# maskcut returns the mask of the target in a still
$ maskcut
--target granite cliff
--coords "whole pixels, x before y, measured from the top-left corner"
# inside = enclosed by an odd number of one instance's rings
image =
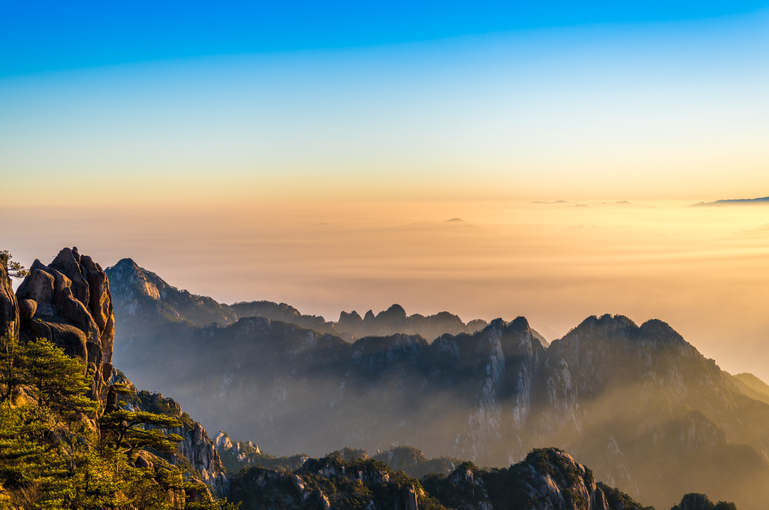
[[[20,319],[17,333],[21,339],[47,338],[70,355],[83,361],[94,374],[90,397],[104,402],[112,369],[112,360],[114,337],[114,314],[108,279],[102,268],[88,256],[79,254],[77,248],[64,248],[47,267],[36,259],[16,293],[16,300],[8,299],[4,292],[0,294],[5,311],[3,315],[8,317],[8,306],[15,306]]]

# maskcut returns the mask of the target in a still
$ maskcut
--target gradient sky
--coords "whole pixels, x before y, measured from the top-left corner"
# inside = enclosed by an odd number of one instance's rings
[[[563,334],[589,314],[621,313],[641,322],[653,317],[668,321],[701,350],[732,371],[751,370],[768,380],[769,321],[765,312],[769,266],[769,208],[703,209],[685,207],[694,201],[769,196],[769,2],[544,2],[323,2],[219,3],[175,2],[0,2],[0,174],[4,187],[0,242],[28,266],[37,257],[47,263],[63,245],[75,245],[106,266],[128,256],[180,287],[227,302],[243,299],[282,300],[334,320],[341,309],[379,310],[399,301],[409,312],[430,313],[448,309],[465,319],[526,316],[549,337]],[[422,221],[437,226],[450,217],[462,217],[481,231],[413,227]],[[562,199],[566,204],[529,204]]]

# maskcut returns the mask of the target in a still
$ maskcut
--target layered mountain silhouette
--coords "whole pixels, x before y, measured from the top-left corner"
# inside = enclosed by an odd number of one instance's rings
[[[691,205],[697,207],[722,206],[745,205],[753,205],[757,204],[761,205],[765,204],[769,204],[769,197],[760,197],[762,198],[742,199],[724,199],[711,202],[701,202]]]
[[[419,446],[428,456],[464,459],[479,465],[504,467],[524,460],[533,448],[557,446],[593,468],[596,478],[658,508],[670,508],[687,492],[706,492],[715,499],[733,501],[742,509],[766,508],[769,503],[769,409],[763,387],[747,375],[731,376],[701,354],[663,321],[651,320],[639,326],[623,316],[589,317],[564,337],[545,347],[524,318],[493,321],[480,331],[460,322],[468,331],[447,331],[430,341],[415,333],[429,318],[410,321],[400,306],[371,318],[344,314],[337,324],[302,315],[286,305],[252,303],[229,306],[175,289],[127,259],[108,269],[116,317],[115,363],[138,385],[171,394],[206,427],[225,429],[234,437],[253,440],[264,450],[283,456],[303,452],[316,457],[351,444],[374,452],[400,445]],[[339,329],[367,322],[377,335],[346,341],[370,330]],[[244,316],[253,312],[276,314],[293,320]]]
[[[486,327],[488,322],[475,319],[466,324],[457,316],[444,311],[430,317],[417,314],[409,316],[401,306],[396,304],[376,315],[370,309],[363,318],[355,311],[341,313],[339,321],[335,323],[318,316],[301,314],[297,309],[287,304],[264,301],[239,302],[231,305],[221,304],[208,297],[191,294],[185,290],[180,290],[168,284],[156,274],[140,267],[132,259],[123,259],[107,270],[115,293],[119,296],[127,313],[123,317],[123,323],[132,323],[136,321],[187,322],[197,326],[207,326],[215,323],[220,327],[232,324],[242,317],[262,317],[292,324],[324,334],[331,334],[349,341],[365,336],[388,335],[399,333],[417,334],[431,340],[446,333],[454,334],[475,332]]]

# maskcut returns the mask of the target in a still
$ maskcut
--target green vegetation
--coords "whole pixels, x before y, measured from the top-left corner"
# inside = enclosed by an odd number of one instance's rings
[[[634,500],[628,495],[615,488],[606,485],[599,481],[597,485],[602,489],[611,509],[619,508],[630,509],[635,508],[638,510],[656,510],[651,506],[644,506]]]
[[[40,339],[24,344],[9,335],[0,339],[0,391],[0,508],[37,509],[85,509],[134,510],[145,509],[232,510],[238,506],[211,498],[206,487],[175,466],[142,449],[151,448],[161,451],[172,451],[180,437],[166,434],[164,428],[178,426],[179,420],[148,412],[131,412],[113,407],[99,417],[99,403],[86,397],[92,377],[82,362],[67,355],[49,340]]]
[[[8,250],[0,250],[0,260],[4,264],[8,274],[10,277],[19,278],[23,278],[27,276],[29,272],[21,263],[11,260],[12,256]]]
[[[230,479],[230,488],[233,499],[243,503],[243,510],[270,508],[277,510],[304,507],[311,508],[322,507],[324,499],[333,508],[341,510],[361,510],[369,508],[404,508],[407,500],[415,501],[420,510],[447,510],[437,500],[429,495],[418,481],[400,472],[395,472],[379,461],[361,456],[359,451],[347,449],[331,453],[323,459],[311,459],[293,473],[256,467],[243,469]]]

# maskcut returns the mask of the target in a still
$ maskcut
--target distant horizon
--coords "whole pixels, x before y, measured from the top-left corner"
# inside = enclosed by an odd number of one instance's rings
[[[36,257],[46,264],[64,247],[76,246],[105,268],[126,257],[178,288],[225,303],[258,300],[284,302],[305,313],[336,321],[341,311],[382,311],[397,302],[411,314],[431,315],[445,310],[465,320],[524,317],[549,340],[559,338],[590,315],[620,314],[640,324],[650,319],[662,320],[729,372],[749,372],[769,381],[765,360],[769,354],[769,318],[762,307],[769,295],[769,211],[763,205],[693,208],[690,200],[631,203],[609,199],[581,208],[570,203],[530,204],[533,200],[506,202],[274,203],[212,210],[181,206],[159,208],[72,208],[62,216],[59,209],[2,207],[6,223],[3,247],[28,267]],[[458,217],[464,222],[445,222]]]

